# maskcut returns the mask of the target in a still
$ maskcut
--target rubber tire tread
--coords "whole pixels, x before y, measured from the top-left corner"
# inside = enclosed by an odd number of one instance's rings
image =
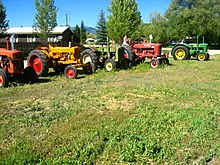
[[[40,72],[36,74],[39,76],[45,76],[47,75],[49,70],[48,67],[48,59],[47,55],[42,52],[43,51],[38,50],[34,50],[30,52],[27,59],[28,66],[34,67],[30,65],[30,61],[32,56],[34,55],[39,57],[41,60],[42,64],[42,68]]]
[[[92,63],[96,65],[97,67],[98,63],[98,58],[95,52],[91,49],[86,49],[82,51],[80,55],[81,57],[81,63],[83,63],[83,56],[87,54],[89,54],[90,57],[92,61]]]
[[[186,46],[182,45],[177,45],[179,46],[175,46],[172,50],[172,53],[171,53],[175,61],[176,60],[185,60],[189,59],[190,54],[188,48]],[[178,59],[175,55],[175,51],[178,49],[183,49],[184,50],[186,55],[185,56],[183,59]]]
[[[3,69],[0,69],[0,73],[2,76],[4,81],[2,85],[2,87],[8,87],[9,83],[9,81],[8,77],[6,73]]]

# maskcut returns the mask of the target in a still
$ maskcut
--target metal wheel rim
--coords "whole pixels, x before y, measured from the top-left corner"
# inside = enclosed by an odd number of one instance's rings
[[[205,55],[203,54],[199,54],[198,57],[199,60],[205,60]]]
[[[88,55],[84,55],[83,58],[83,63],[85,64],[91,62],[92,62],[92,60],[90,56]]]
[[[158,66],[158,62],[154,61],[152,61],[151,64],[152,67],[155,68]]]
[[[107,71],[111,71],[113,68],[113,66],[111,62],[107,62],[106,65],[106,69]]]
[[[177,49],[175,53],[175,56],[180,59],[183,59],[184,58],[186,54],[184,50],[182,49]]]
[[[72,78],[74,77],[75,73],[73,69],[68,69],[66,72],[67,77]]]
[[[37,57],[33,59],[32,67],[33,67],[37,74],[39,74],[42,69],[42,63],[40,59],[40,58]]]

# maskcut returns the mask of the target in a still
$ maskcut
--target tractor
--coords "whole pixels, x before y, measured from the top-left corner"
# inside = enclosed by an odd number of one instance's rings
[[[84,49],[88,51],[94,51],[97,57],[96,56],[97,61],[96,65],[99,67],[103,68],[104,66],[105,71],[110,72],[118,68],[126,69],[131,67],[135,59],[135,55],[130,47],[126,46],[114,45],[113,44],[111,45],[107,43],[100,45],[84,45]],[[89,62],[90,61],[94,61],[95,58],[90,58]]]
[[[27,60],[28,66],[30,66],[34,68],[38,76],[45,76],[48,74],[49,68],[54,68],[52,69],[56,72],[64,72],[64,75],[68,78],[76,79],[78,74],[79,69],[83,69],[86,74],[91,74],[95,72],[96,71],[96,67],[94,63],[86,60],[85,61],[86,57],[83,61],[83,57],[90,53],[85,51],[83,54],[80,54],[80,47],[78,46],[71,47],[71,45],[68,46],[70,47],[55,47],[49,44],[48,46],[37,47],[37,48],[29,53]],[[82,57],[80,56],[83,55]]]
[[[23,52],[19,50],[15,49],[14,48],[14,44],[12,40],[11,45],[11,50],[10,47],[10,41],[9,37],[6,37],[6,48],[0,48],[0,87],[8,87],[9,85],[9,81],[13,79],[14,78],[22,78],[22,80],[26,83],[33,83],[37,81],[37,75],[35,71],[31,66],[24,68],[24,62],[25,56]],[[13,36],[11,38],[13,41]]]
[[[152,68],[156,68],[162,64],[167,64],[168,66],[169,62],[168,57],[168,53],[161,54],[162,44],[158,43],[149,43],[145,41],[141,42],[143,43],[134,43],[134,41],[131,45],[131,48],[139,61],[150,60],[149,63]]]
[[[208,44],[206,43],[199,43],[198,40],[198,35],[197,38],[197,43],[180,43],[175,45],[172,49],[171,54],[175,60],[187,60],[193,57],[200,61],[205,61],[209,60],[210,55],[209,54],[207,51],[208,47]]]

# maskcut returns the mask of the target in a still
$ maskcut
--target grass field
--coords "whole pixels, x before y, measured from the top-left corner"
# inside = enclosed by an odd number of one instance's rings
[[[61,75],[52,75],[48,77],[40,78],[37,84],[25,85],[17,83],[11,83],[9,88],[0,89],[0,164],[36,164],[40,165],[53,164],[156,164],[220,164],[220,56],[211,56],[211,60],[203,62],[194,60],[184,61],[175,61],[170,57],[171,66],[161,66],[157,69],[151,69],[147,63],[143,63],[129,70],[122,70],[107,74],[104,70],[98,70],[96,74],[87,76],[81,74],[78,79],[68,79]]]

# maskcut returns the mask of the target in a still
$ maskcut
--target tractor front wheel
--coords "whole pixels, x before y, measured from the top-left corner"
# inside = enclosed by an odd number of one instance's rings
[[[3,87],[1,88],[6,87],[8,87],[9,83],[9,82],[6,72],[2,69],[0,69],[0,88]]]
[[[175,61],[176,60],[185,60],[189,59],[189,53],[190,55],[188,48],[187,47],[183,45],[179,45],[179,46],[174,47],[171,54],[172,54],[172,55]]]
[[[104,69],[108,72],[110,72],[116,69],[116,65],[114,61],[111,59],[107,59],[104,64]]]
[[[76,67],[72,65],[68,65],[64,70],[64,74],[67,78],[76,79],[78,74]]]
[[[160,61],[157,59],[152,59],[150,62],[150,66],[153,68],[158,68],[160,64]]]
[[[83,69],[86,75],[87,74],[89,74],[87,75],[92,74],[96,72],[96,67],[94,63],[90,62],[89,61],[88,66],[83,67]]]
[[[207,54],[203,52],[199,52],[196,56],[196,59],[200,61],[205,61],[209,58]]]
[[[169,65],[169,59],[168,58],[165,58],[161,59],[161,64]]]
[[[31,83],[31,84],[36,82],[38,78],[36,71],[31,67],[29,66],[25,68],[23,74],[24,82],[27,83]]]
[[[48,67],[47,63],[48,63],[47,59],[47,55],[42,52],[43,51],[38,50],[34,50],[30,52],[27,59],[28,66],[32,67],[37,72],[35,73],[39,76],[46,76],[48,72]]]

